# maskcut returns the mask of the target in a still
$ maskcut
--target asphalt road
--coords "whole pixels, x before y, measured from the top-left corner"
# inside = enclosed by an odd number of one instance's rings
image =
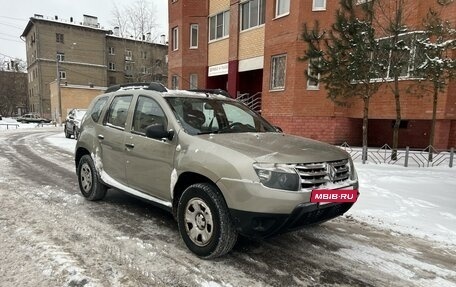
[[[456,250],[404,234],[375,228],[367,223],[345,216],[318,226],[287,234],[263,241],[239,240],[233,251],[224,257],[208,261],[199,259],[188,250],[179,235],[176,222],[170,214],[116,190],[110,190],[105,200],[98,202],[87,202],[79,193],[72,154],[50,145],[44,138],[62,131],[50,128],[39,128],[30,130],[0,131],[0,286],[334,286],[456,286]]]

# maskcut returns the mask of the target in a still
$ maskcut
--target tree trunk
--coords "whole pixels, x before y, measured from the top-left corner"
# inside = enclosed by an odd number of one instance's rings
[[[369,106],[369,102],[370,98],[368,97],[364,97],[363,99],[364,103],[363,114],[363,128],[362,126],[363,133],[362,137],[363,137],[362,141],[363,143],[363,154],[362,158],[364,162],[365,161],[367,160],[368,135],[368,120]]]
[[[433,161],[433,152],[434,142],[435,132],[436,118],[437,106],[439,89],[436,83],[434,83],[433,105],[433,107],[431,127],[429,142],[429,155],[428,159],[430,163],[431,162]]]
[[[393,139],[392,154],[391,156],[392,160],[397,160],[397,152],[399,136],[399,131],[401,120],[401,108],[400,101],[399,84],[399,80],[397,74],[394,78],[394,93],[396,108],[396,118],[393,129]]]

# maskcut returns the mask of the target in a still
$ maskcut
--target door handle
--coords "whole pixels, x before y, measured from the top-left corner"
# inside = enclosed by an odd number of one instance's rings
[[[124,145],[128,148],[132,149],[136,146],[135,145],[131,143],[127,143]]]
[[[105,139],[104,138],[104,136],[100,134],[99,133],[98,138],[101,140]]]

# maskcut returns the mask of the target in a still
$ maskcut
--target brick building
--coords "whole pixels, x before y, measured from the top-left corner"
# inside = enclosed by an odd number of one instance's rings
[[[169,26],[170,32],[168,86],[175,88],[224,88],[234,97],[247,94],[254,97],[261,97],[262,115],[287,132],[335,144],[346,142],[352,145],[360,145],[362,134],[362,106],[354,102],[349,108],[337,106],[327,98],[327,91],[316,82],[308,81],[305,74],[309,64],[298,60],[304,53],[306,46],[301,37],[303,23],[313,24],[316,19],[322,28],[332,25],[339,1],[313,0],[169,0]],[[399,146],[427,147],[431,122],[432,98],[429,94],[416,95],[402,92],[402,123]],[[392,123],[395,118],[394,97],[386,83],[371,101],[369,120],[369,146],[379,146],[392,143]],[[440,149],[456,146],[456,87],[454,80],[439,99],[435,146]],[[406,21],[409,27],[418,29],[430,6],[438,7],[438,1],[405,1],[409,4]],[[455,22],[456,3],[452,3],[441,9],[443,17]],[[405,75],[401,80],[401,86],[406,87],[412,80]]]
[[[68,85],[97,86],[105,87],[109,85],[141,80],[145,81],[158,80],[166,83],[167,77],[167,67],[166,63],[167,45],[154,43],[144,37],[140,39],[125,39],[115,35],[112,31],[100,27],[97,17],[84,15],[83,22],[75,22],[72,17],[68,20],[60,19],[56,16],[48,20],[41,15],[32,16],[22,34],[26,43],[27,57],[29,108],[30,112],[36,112],[48,117],[57,118],[59,113],[57,106],[51,106],[50,85],[59,75],[61,82]]]

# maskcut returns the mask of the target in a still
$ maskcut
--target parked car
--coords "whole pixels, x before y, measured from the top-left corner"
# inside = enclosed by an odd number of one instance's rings
[[[52,121],[49,119],[41,117],[39,114],[32,113],[28,113],[30,114],[25,114],[21,116],[16,119],[18,122],[25,123],[49,123]]]
[[[76,139],[78,138],[80,126],[82,120],[87,110],[85,109],[75,109],[77,108],[70,110],[66,118],[64,126],[64,131],[66,138],[70,138],[72,136]]]
[[[350,209],[356,199],[348,202],[335,202],[334,198],[346,191],[358,193],[358,179],[351,159],[348,153],[334,146],[305,138],[285,134],[243,104],[231,98],[210,92],[170,91],[158,84],[153,83],[148,86],[134,84],[111,87],[103,94],[93,100],[82,123],[75,153],[75,162],[80,191],[89,200],[102,200],[110,186],[147,200],[171,212],[177,220],[179,231],[187,247],[199,257],[212,258],[223,255],[232,249],[239,235],[255,238],[263,238],[326,221],[341,215]],[[327,202],[315,202],[313,198],[322,199]]]

